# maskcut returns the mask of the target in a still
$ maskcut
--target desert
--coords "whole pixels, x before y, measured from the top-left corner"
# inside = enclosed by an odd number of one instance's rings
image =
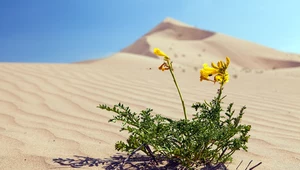
[[[162,59],[153,54],[153,49],[157,47],[166,52],[172,59],[174,63],[174,70],[186,104],[189,117],[194,111],[191,107],[192,103],[210,99],[215,95],[218,86],[211,83],[199,81],[199,71],[203,63],[222,60],[228,55],[231,59],[231,64],[228,71],[231,76],[223,91],[227,95],[225,103],[233,101],[236,110],[246,104],[247,108],[242,121],[252,126],[248,147],[248,152],[238,150],[233,156],[233,162],[227,165],[229,169],[235,169],[242,159],[244,163],[239,167],[244,170],[250,160],[254,163],[263,162],[257,169],[270,170],[288,169],[295,170],[300,168],[300,71],[300,54],[283,52],[257,44],[215,32],[207,31],[185,24],[171,18],[167,18],[131,45],[108,57],[97,60],[90,60],[67,64],[35,63],[0,63],[0,151],[0,170],[14,170],[73,169],[72,167],[59,165],[52,160],[56,158],[72,158],[76,155],[97,158],[108,158],[117,154],[114,147],[115,141],[126,140],[127,134],[119,132],[120,124],[108,123],[114,114],[95,108],[100,104],[114,105],[120,102],[130,107],[134,111],[138,112],[146,108],[153,108],[155,113],[177,119],[182,118],[182,112],[177,93],[171,78],[167,73],[157,69],[162,64]],[[104,169],[103,166],[95,167],[84,166],[79,169]]]

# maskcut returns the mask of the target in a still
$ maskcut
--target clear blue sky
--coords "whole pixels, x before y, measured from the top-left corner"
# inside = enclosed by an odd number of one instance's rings
[[[101,57],[116,52],[132,43],[159,23],[166,17],[171,17],[199,28],[222,33],[261,44],[270,47],[285,51],[300,53],[300,0],[190,0],[0,0],[0,62],[50,62],[55,63],[72,62]]]

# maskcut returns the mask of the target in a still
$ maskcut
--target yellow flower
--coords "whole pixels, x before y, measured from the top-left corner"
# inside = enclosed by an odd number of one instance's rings
[[[203,63],[203,67],[200,71],[200,81],[204,80],[211,81],[213,81],[208,78],[208,77],[213,75],[217,73],[218,71],[217,69],[207,66],[209,65],[205,63],[204,65]]]
[[[223,84],[229,81],[229,75],[227,71],[226,71],[230,63],[230,58],[228,57],[226,57],[226,62],[220,61],[217,64],[217,66],[215,63],[211,63],[211,66],[213,67],[209,67],[207,63],[203,64],[203,68],[200,71],[200,81],[205,80],[209,81],[218,82],[221,84]],[[212,76],[215,75],[214,78],[214,80],[209,79],[210,76]]]
[[[217,74],[214,78],[214,82],[216,82],[216,81],[220,83],[220,84],[225,83],[227,83],[229,80],[229,75],[226,71],[225,74]]]
[[[165,62],[166,61],[171,59],[162,51],[158,48],[154,48],[153,52],[154,52],[155,55],[159,56],[164,57]]]
[[[213,63],[211,63],[211,66],[216,69],[221,70],[219,71],[225,72],[228,67],[228,66],[230,63],[230,58],[228,57],[226,57],[226,63],[222,61],[219,61],[217,64],[217,65]]]

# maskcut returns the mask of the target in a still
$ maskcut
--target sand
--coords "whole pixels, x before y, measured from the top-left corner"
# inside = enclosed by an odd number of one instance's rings
[[[199,39],[187,39],[196,36],[184,34],[198,34],[199,32],[189,30],[197,28],[192,28],[168,18],[162,22],[166,28],[150,32],[129,47],[114,55],[104,59],[69,64],[15,63],[0,63],[0,170],[7,170],[17,169],[24,170],[63,169],[73,169],[53,162],[53,158],[73,158],[73,155],[87,156],[95,158],[107,158],[117,153],[114,149],[114,142],[126,139],[128,134],[119,132],[121,125],[107,122],[114,114],[95,107],[100,104],[112,105],[122,102],[136,112],[146,108],[153,108],[155,113],[164,115],[176,119],[183,118],[180,101],[170,75],[157,69],[163,61],[152,55],[151,51],[155,46],[163,49],[174,61],[175,71],[187,108],[189,118],[195,112],[190,106],[195,102],[211,99],[215,94],[218,86],[208,82],[199,82],[199,70],[204,62],[218,61],[228,56],[233,59],[228,72],[232,75],[229,83],[225,85],[224,93],[228,95],[224,103],[235,102],[234,108],[238,110],[244,105],[248,106],[243,119],[243,123],[252,125],[251,136],[249,143],[249,152],[237,151],[234,155],[234,162],[228,166],[232,170],[243,160],[240,169],[245,169],[249,161],[253,160],[252,165],[259,162],[263,162],[257,169],[269,170],[284,169],[300,169],[300,88],[300,55],[286,53],[221,34],[199,30],[202,34]],[[178,30],[182,32],[184,38],[175,38]],[[80,169],[104,169],[100,167],[83,167]]]

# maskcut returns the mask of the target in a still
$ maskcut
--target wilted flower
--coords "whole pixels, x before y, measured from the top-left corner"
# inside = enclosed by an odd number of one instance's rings
[[[169,70],[171,68],[167,65],[168,64],[164,62],[159,68],[159,70],[165,71],[163,70]]]

